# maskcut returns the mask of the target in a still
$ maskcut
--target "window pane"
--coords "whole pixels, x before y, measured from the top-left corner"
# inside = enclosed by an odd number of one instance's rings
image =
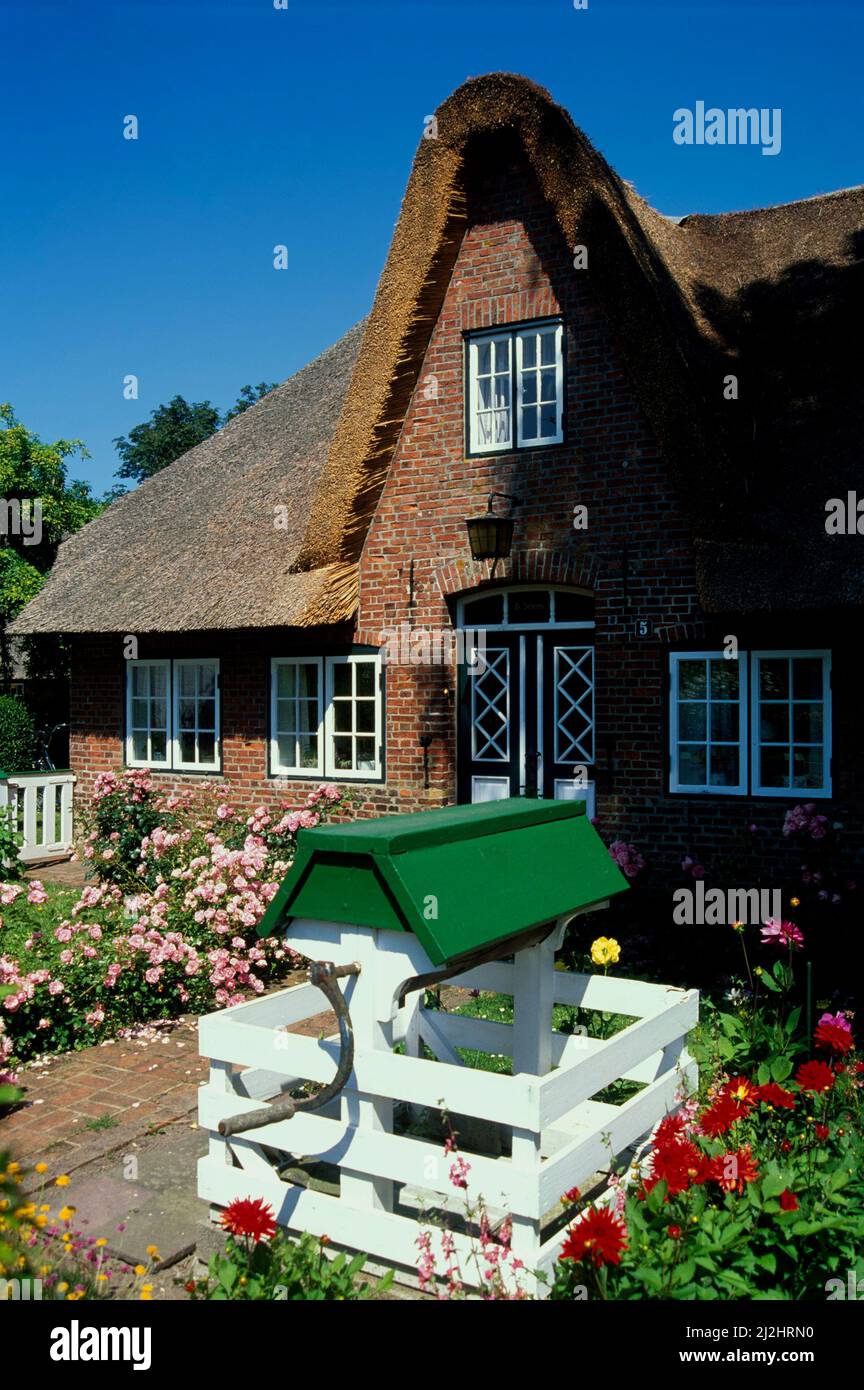
[[[690,786],[706,785],[707,780],[707,768],[706,751],[704,746],[688,747],[681,746],[679,750],[679,779],[682,784]]]
[[[510,376],[494,376],[494,403],[497,408],[509,408],[510,402]]]
[[[678,662],[679,699],[704,699],[706,695],[706,664],[704,660],[683,660]]]
[[[522,394],[522,399],[525,406],[536,404],[537,400],[537,378],[536,373],[532,373],[523,375]]]
[[[492,344],[490,340],[477,342],[477,366],[478,374],[488,374],[491,370],[491,354]]]
[[[796,699],[821,699],[823,695],[823,663],[821,658],[797,658],[792,661],[793,675],[793,694]]]
[[[181,761],[192,764],[195,760],[195,736],[193,732],[182,732],[180,736],[180,753]]]
[[[544,332],[540,335],[541,349],[541,364],[545,365],[554,364],[556,360],[556,344],[557,330]]]
[[[215,763],[215,735],[211,732],[204,731],[199,734],[198,745],[198,750],[199,762],[203,764],[211,764]]]
[[[280,766],[285,767],[291,767],[295,766],[295,757],[296,753],[295,740],[293,735],[280,734],[277,740],[278,756]]]
[[[375,665],[372,661],[359,663],[355,666],[356,678],[356,693],[360,696],[374,697],[375,689]]]
[[[793,759],[793,786],[797,788],[821,788],[823,780],[823,751],[822,746],[803,748],[795,748]]]
[[[492,405],[492,377],[486,377],[478,379],[478,406],[481,411],[488,411]]]
[[[137,761],[145,761],[148,757],[148,737],[146,732],[142,731],[135,731],[132,735],[132,745],[133,759]]]
[[[530,440],[538,438],[538,412],[536,407],[528,407],[523,410],[522,417],[522,436],[523,440]]]
[[[720,742],[733,742],[737,743],[739,735],[739,707],[737,703],[711,703],[711,739]]]
[[[149,668],[150,679],[149,683],[150,687],[150,693],[163,699],[167,697],[167,669],[162,666],[153,666]]]
[[[352,768],[352,739],[349,737],[337,737],[333,739],[334,749],[334,755],[336,768],[340,770],[348,770]]]
[[[556,399],[556,373],[553,371],[544,371],[540,373],[540,381],[541,387],[540,400],[543,402],[554,402]]]
[[[760,675],[759,679],[760,697],[776,699],[788,697],[789,692],[788,687],[789,665],[788,659],[760,659]]]
[[[157,762],[163,762],[167,761],[167,733],[162,729],[161,731],[154,731],[151,736],[151,761]]]
[[[697,741],[704,740],[707,735],[707,704],[701,703],[685,703],[679,705],[679,738],[683,741]]]
[[[317,701],[300,701],[297,707],[299,715],[299,729],[305,732],[317,732],[319,722]]]
[[[522,362],[523,368],[532,368],[536,366],[537,360],[536,352],[537,344],[537,335],[532,333],[522,335]]]
[[[152,728],[156,729],[167,730],[167,700],[163,698],[158,699],[154,699],[150,701],[150,723]]]
[[[294,732],[296,704],[293,700],[276,699],[276,733]]]
[[[375,761],[374,744],[374,738],[363,737],[357,739],[357,747],[358,769],[364,771],[370,771],[374,770]]]
[[[149,680],[150,668],[145,666],[131,666],[131,686],[133,696],[146,695],[149,693]]]
[[[540,433],[542,438],[549,438],[555,436],[557,432],[557,409],[554,403],[541,406],[540,414]]]
[[[541,622],[545,623],[550,621],[550,596],[548,591],[540,590],[511,593],[508,597],[508,616],[510,624],[517,624]]]
[[[131,709],[131,719],[132,727],[138,729],[147,729],[149,721],[149,702],[144,699],[133,699]]]
[[[477,599],[465,604],[464,609],[464,617],[465,625],[474,627],[485,624],[499,624],[503,622],[503,595],[495,595]]]
[[[333,705],[334,725],[334,729],[339,732],[350,732],[352,729],[352,702],[345,700],[336,700]]]
[[[772,788],[787,787],[789,783],[789,748],[763,747],[761,751],[760,771],[760,779],[761,785]]]
[[[733,746],[723,746],[711,745],[711,765],[710,784],[720,786],[737,786],[739,779],[739,753],[737,744]]]
[[[795,743],[817,743],[822,741],[823,717],[823,708],[822,703],[796,703],[793,707],[793,733]]]
[[[179,721],[181,729],[194,729],[195,725],[195,719],[196,705],[194,700],[181,699],[179,702]]]
[[[594,602],[591,597],[564,591],[557,591],[555,595],[555,622],[594,621]]]
[[[370,700],[362,700],[357,702],[356,711],[356,727],[359,732],[370,733],[374,733],[375,727],[375,710],[374,701]]]
[[[196,692],[196,666],[187,664],[175,666],[175,676],[179,683],[179,690],[181,695],[194,696]]]
[[[300,752],[300,765],[304,767],[313,767],[317,764],[318,758],[318,739],[316,734],[303,734],[299,740]]]
[[[198,691],[199,695],[209,698],[215,697],[216,681],[216,667],[211,663],[205,663],[197,668],[198,678]]]
[[[784,743],[789,741],[789,704],[781,704],[761,704],[760,709],[760,741],[764,743]]]
[[[333,691],[336,696],[345,696],[352,694],[351,673],[350,663],[336,662],[333,666]]]
[[[737,660],[722,660],[710,662],[711,672],[711,691],[712,699],[737,700],[739,695],[739,668]]]

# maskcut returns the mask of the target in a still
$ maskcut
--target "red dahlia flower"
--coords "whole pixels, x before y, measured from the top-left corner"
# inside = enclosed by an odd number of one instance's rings
[[[829,1091],[834,1086],[834,1075],[829,1066],[821,1061],[809,1061],[800,1065],[794,1078],[802,1090],[819,1093]]]
[[[655,1148],[662,1148],[681,1141],[685,1138],[686,1121],[684,1115],[678,1112],[673,1114],[667,1114],[659,1123],[654,1133],[653,1140]]]
[[[781,1209],[785,1211],[796,1211],[799,1207],[797,1196],[787,1188],[781,1193],[779,1198]]]
[[[724,1191],[729,1192],[737,1191],[742,1194],[746,1183],[755,1181],[760,1174],[750,1146],[746,1145],[736,1151],[725,1153],[717,1156],[710,1161],[710,1177],[719,1184]]]
[[[815,1134],[817,1139],[821,1141],[826,1140],[829,1136],[830,1131],[828,1126],[822,1123],[817,1123],[815,1126]]]
[[[708,1164],[706,1158],[692,1142],[685,1140],[654,1149],[651,1156],[651,1174],[644,1184],[645,1191],[650,1192],[661,1180],[666,1182],[669,1196],[675,1196],[689,1189],[692,1185],[704,1182],[708,1175]]]
[[[848,1029],[831,1022],[820,1022],[816,1028],[814,1036],[818,1046],[837,1054],[843,1055],[853,1049],[854,1044],[852,1034]]]
[[[716,1137],[727,1132],[741,1117],[742,1112],[738,1104],[725,1094],[721,1094],[702,1115],[699,1120],[699,1126],[702,1133],[710,1137]]]
[[[262,1239],[272,1238],[277,1228],[272,1208],[261,1199],[234,1199],[223,1212],[221,1218],[222,1227],[233,1235],[252,1238],[256,1244]]]
[[[755,1106],[759,1098],[759,1088],[744,1077],[737,1077],[730,1080],[723,1088],[721,1094],[733,1101],[740,1108],[740,1113],[744,1114]]]
[[[607,1264],[619,1265],[622,1252],[627,1248],[627,1233],[625,1223],[605,1207],[592,1207],[571,1227],[559,1258],[580,1262],[587,1259],[597,1267]]]
[[[793,1094],[774,1082],[769,1082],[759,1087],[759,1098],[765,1103],[775,1107],[791,1109],[795,1108],[795,1100]]]

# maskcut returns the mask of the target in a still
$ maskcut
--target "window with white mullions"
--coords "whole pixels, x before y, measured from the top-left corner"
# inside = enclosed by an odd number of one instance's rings
[[[520,445],[560,443],[563,438],[563,369],[561,343],[563,328],[560,323],[519,332],[516,337],[516,354],[518,393],[518,440]]]
[[[272,708],[272,766],[284,772],[319,774],[323,773],[323,741],[321,727],[323,692],[323,662],[321,658],[277,659],[273,661]]]
[[[670,711],[671,763],[671,791],[710,792],[716,794],[744,794],[747,789],[746,750],[746,656],[740,652],[737,659],[728,659],[721,653],[671,653]]]
[[[380,701],[378,697],[379,666],[377,657],[358,656],[332,657],[327,662],[328,685],[326,721],[327,771],[337,776],[354,775],[378,775],[380,769],[379,752],[381,734],[380,725]]]
[[[218,663],[213,660],[184,660],[174,661],[174,764],[175,768],[201,769],[218,767]]]
[[[472,448],[479,452],[507,448],[512,442],[511,377],[511,339],[506,336],[481,338],[471,343],[472,387]]]
[[[813,795],[830,795],[830,658],[828,652],[809,652],[789,653],[758,652],[753,655],[753,791],[758,794],[783,796],[803,791]]]
[[[467,357],[468,387],[468,448],[471,453],[480,454],[517,448],[533,448],[563,442],[564,386],[563,352],[564,330],[561,321],[549,320],[469,335]]]
[[[128,663],[127,676],[127,741],[126,760],[130,766],[170,766],[169,745],[169,704],[168,693],[170,664],[167,660],[153,661],[134,660]]]

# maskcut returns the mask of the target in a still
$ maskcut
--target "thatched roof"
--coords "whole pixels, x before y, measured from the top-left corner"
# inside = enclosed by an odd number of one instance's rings
[[[64,542],[47,583],[16,620],[16,632],[104,632],[141,633],[331,623],[350,617],[356,604],[356,569],[337,560],[300,572],[294,567],[305,525],[365,330],[362,321],[319,357],[231,421],[224,428],[110,506],[102,515]]]
[[[827,605],[864,599],[864,558],[824,531],[825,501],[855,486],[864,410],[859,378],[864,188],[757,211],[670,219],[656,212],[616,174],[548,93],[521,77],[496,73],[466,82],[437,110],[437,138],[421,141],[370,318],[314,363],[64,544],[53,576],[17,621],[16,630],[144,630],[316,623],[349,617],[355,602],[355,569],[466,226],[469,169],[477,148],[519,144],[569,245],[588,245],[590,283],[613,326],[643,409],[664,449],[691,516],[703,605],[710,610]],[[267,530],[280,494],[292,507],[297,526],[274,537]],[[738,377],[739,399],[724,401],[723,382],[729,372]],[[304,382],[312,387],[311,421]]]

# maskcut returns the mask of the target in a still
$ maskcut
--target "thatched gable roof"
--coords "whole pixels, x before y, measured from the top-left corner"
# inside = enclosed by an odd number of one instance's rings
[[[365,328],[362,321],[319,357],[231,421],[224,428],[110,506],[102,515],[64,542],[47,584],[16,620],[16,632],[112,632],[133,633],[302,625],[340,621],[352,614],[356,601],[355,569],[338,561],[300,572],[294,568],[301,539]]]
[[[17,620],[17,631],[184,629],[318,623],[350,617],[356,602],[356,567],[465,230],[469,157],[483,142],[518,141],[569,245],[587,244],[592,287],[612,324],[643,408],[663,447],[690,512],[703,605],[710,610],[827,605],[864,599],[864,560],[824,532],[825,501],[855,486],[864,409],[857,364],[861,316],[864,188],[753,212],[664,218],[619,178],[564,111],[535,83],[507,74],[494,74],[466,82],[437,110],[437,138],[421,140],[370,318],[310,366],[65,543],[48,585]],[[288,501],[297,526],[270,535],[273,506]],[[739,377],[739,399],[726,402],[722,383],[729,372]]]

